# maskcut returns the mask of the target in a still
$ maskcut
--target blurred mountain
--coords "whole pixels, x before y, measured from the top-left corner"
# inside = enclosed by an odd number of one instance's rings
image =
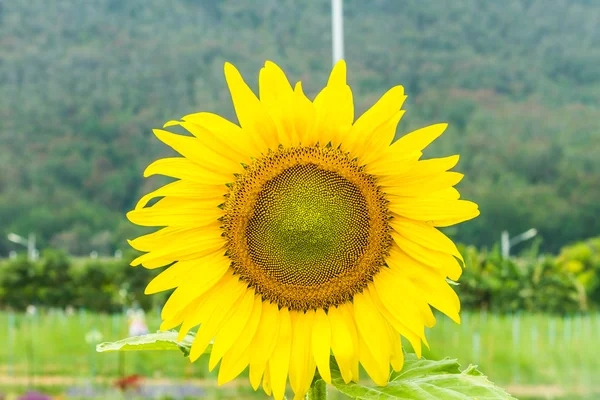
[[[22,1],[0,0],[0,232],[37,233],[41,246],[59,246],[73,253],[112,252],[137,232],[123,217],[141,194],[166,181],[141,179],[145,165],[171,152],[150,133],[164,121],[202,110],[217,112],[235,120],[222,72],[224,61],[234,62],[255,89],[261,63],[270,58],[282,66],[292,81],[302,80],[309,94],[314,95],[325,82],[331,63],[330,1],[172,0],[76,0]],[[392,85],[403,84],[409,97],[398,136],[426,124],[446,121],[451,124],[446,134],[432,146],[426,157],[461,153],[458,170],[468,175],[459,188],[465,197],[479,202],[482,216],[449,232],[458,240],[478,245],[493,245],[504,228],[515,234],[532,227],[539,229],[545,250],[553,250],[570,241],[597,235],[600,231],[600,2],[591,0],[508,0],[496,3],[486,0],[348,0],[344,1],[346,56],[357,109],[361,113]],[[5,255],[11,245],[0,240],[0,254]]]

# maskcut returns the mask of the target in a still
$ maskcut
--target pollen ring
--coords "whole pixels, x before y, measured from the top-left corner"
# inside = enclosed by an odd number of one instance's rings
[[[245,281],[266,299],[293,310],[306,310],[334,306],[351,300],[353,295],[363,290],[373,277],[385,264],[391,242],[387,202],[372,176],[364,173],[354,160],[340,150],[327,147],[297,147],[278,150],[252,162],[232,185],[224,207],[223,228],[232,268]]]

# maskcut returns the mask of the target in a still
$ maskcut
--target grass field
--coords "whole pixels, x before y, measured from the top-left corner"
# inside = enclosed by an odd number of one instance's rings
[[[443,317],[439,317],[438,324],[428,334],[431,350],[424,353],[426,357],[436,359],[447,357],[458,358],[463,365],[474,363],[495,382],[511,391],[519,398],[592,399],[600,398],[600,317],[599,313],[562,318],[544,315],[523,315],[501,316],[482,313],[462,313],[463,322],[460,326]],[[103,341],[112,341],[127,336],[127,324],[124,315],[100,315],[81,312],[68,316],[63,313],[51,312],[34,316],[19,314],[0,313],[0,342],[7,345],[0,346],[0,393],[24,392],[27,387],[41,387],[48,392],[59,393],[70,387],[80,387],[94,381],[107,385],[116,377],[125,374],[139,374],[156,383],[163,382],[165,378],[180,378],[210,386],[214,383],[217,371],[208,372],[206,360],[191,364],[177,352],[150,353],[98,354],[94,352],[95,344],[86,342],[86,336],[93,330],[100,331]],[[242,379],[222,390],[205,389],[211,398],[246,398],[253,397],[246,380]],[[147,316],[150,331],[156,330],[159,324],[158,312]]]

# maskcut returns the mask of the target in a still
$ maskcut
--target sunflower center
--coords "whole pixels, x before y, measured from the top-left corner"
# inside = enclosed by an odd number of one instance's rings
[[[372,177],[362,172],[344,152],[327,148],[304,147],[280,150],[255,161],[233,185],[226,203],[223,226],[228,242],[228,254],[235,272],[265,298],[289,309],[325,308],[351,299],[354,294],[361,291],[382,266],[391,242],[389,233],[387,203]]]
[[[361,192],[354,184],[334,172],[321,170],[316,164],[306,164],[290,167],[264,185],[257,198],[253,214],[248,222],[246,233],[249,254],[255,264],[259,264],[279,282],[307,286],[325,283],[345,272],[348,267],[355,264],[368,244],[368,233],[369,221],[367,205]]]

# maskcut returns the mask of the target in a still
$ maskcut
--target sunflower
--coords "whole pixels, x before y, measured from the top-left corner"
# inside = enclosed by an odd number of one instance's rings
[[[458,163],[458,156],[420,160],[423,149],[445,131],[447,124],[430,125],[393,141],[406,97],[402,86],[393,87],[355,122],[352,92],[346,81],[346,64],[341,60],[332,70],[327,85],[312,102],[305,96],[300,81],[292,88],[281,68],[267,61],[259,76],[259,98],[254,94],[231,63],[224,68],[239,126],[217,115],[203,112],[167,122],[164,127],[181,126],[192,135],[180,135],[157,129],[154,135],[183,156],[157,160],[148,166],[143,176],[158,174],[178,179],[144,196],[127,216],[134,224],[163,228],[131,241],[131,246],[145,253],[131,263],[152,269],[169,266],[146,287],[147,295],[175,288],[164,306],[161,329],[179,328],[180,338],[199,325],[189,358],[194,362],[213,342],[209,363],[211,371],[220,362],[218,384],[229,382],[249,366],[249,380],[256,391],[261,383],[266,393],[282,400],[288,379],[297,399],[305,396],[317,369],[324,381],[331,382],[330,355],[334,356],[345,382],[359,380],[359,362],[377,385],[386,385],[391,368],[397,371],[403,367],[402,335],[420,357],[422,343],[427,344],[423,328],[436,324],[432,306],[459,323],[459,299],[446,280],[460,278],[462,258],[453,242],[436,229],[474,218],[479,214],[477,204],[460,199],[454,187],[464,175],[448,171]]]

